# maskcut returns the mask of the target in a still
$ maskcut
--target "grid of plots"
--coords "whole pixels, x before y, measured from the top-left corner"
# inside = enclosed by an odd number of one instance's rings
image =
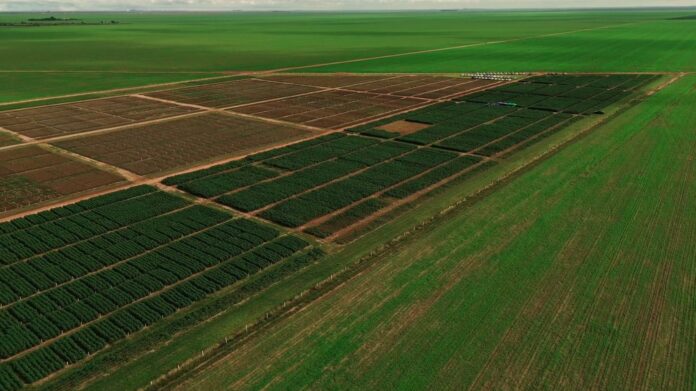
[[[226,212],[190,203],[178,197],[144,185],[0,224],[0,384],[4,390],[35,382],[120,340],[231,284],[287,258],[297,256],[317,256],[316,251],[307,250],[308,243],[295,236],[282,235],[275,229],[244,219],[235,219]]]
[[[149,93],[145,94],[146,96],[200,106],[220,108],[256,102],[312,92],[320,89],[308,86],[277,83],[256,79],[243,79],[231,81]]]
[[[54,145],[87,157],[114,165],[142,175],[150,175],[168,171],[180,167],[221,157],[252,152],[277,144],[301,139],[313,135],[310,131],[289,126],[279,125],[217,113],[206,113],[199,115],[146,125],[58,142]]]
[[[493,157],[499,158],[524,148],[582,118],[582,114],[544,107],[527,107],[504,101],[483,102],[474,94],[463,99],[436,104],[351,129],[347,133],[335,134],[249,157],[243,160],[167,179],[164,183],[176,186],[183,190],[287,227],[299,229],[317,236],[334,238],[350,231],[351,227],[393,205],[403,204],[457,177],[463,177],[495,164]],[[649,77],[600,76],[588,77],[555,76],[536,79],[498,87],[481,95],[507,94],[508,90],[530,85],[549,86],[578,95],[590,85],[607,93],[612,98],[599,100],[596,94],[587,97],[600,109],[628,95],[636,88],[653,79]]]
[[[90,165],[37,146],[25,146],[18,148],[0,151],[0,213],[83,192],[107,187],[122,181],[121,177],[98,169]]]
[[[376,117],[395,112],[399,112],[409,108],[424,104],[424,101],[415,99],[389,96],[373,95],[345,91],[333,90],[313,94],[283,99],[271,102],[261,103],[238,107],[230,110],[235,112],[322,128],[338,129]]]
[[[130,96],[118,97],[27,109],[4,112],[0,112],[0,127],[10,130],[34,139],[43,139],[74,134],[126,125],[138,122],[165,118],[189,113],[197,111],[196,109]]]

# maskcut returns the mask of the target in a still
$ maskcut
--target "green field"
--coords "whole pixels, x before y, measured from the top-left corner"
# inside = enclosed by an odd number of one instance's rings
[[[0,83],[3,87],[0,93],[0,103],[26,100],[63,95],[77,94],[96,91],[136,87],[145,85],[178,82],[188,80],[218,76],[219,74],[209,73],[148,73],[88,72],[0,72]]]
[[[347,389],[419,389],[431,387],[442,389],[655,389],[692,390],[695,384],[693,342],[696,269],[696,209],[691,201],[696,197],[693,159],[696,143],[693,132],[696,79],[689,75],[590,134],[469,208],[457,212],[364,273],[274,327],[181,385],[181,389]]]
[[[117,20],[122,24],[108,25],[25,27],[0,27],[2,33],[0,67],[0,102],[11,101],[212,76],[203,72],[265,70],[313,65],[418,51],[513,40],[517,41],[383,60],[353,63],[318,69],[322,71],[442,72],[513,70],[691,70],[694,63],[696,24],[692,21],[663,21],[685,12],[622,12],[492,12],[470,13],[443,12],[359,13],[243,13],[194,14],[180,13],[65,14],[60,16],[81,18],[87,22]],[[37,15],[0,13],[0,23],[17,22]],[[53,71],[57,73],[15,73],[6,71]],[[606,57],[607,62],[597,63],[597,55]],[[554,37],[539,38],[550,34],[564,34]],[[579,49],[587,56],[575,56]],[[644,56],[645,49],[651,51],[651,56]]]
[[[403,389],[696,390],[696,112],[696,17],[696,10],[395,12],[63,13],[59,17],[83,19],[87,25],[4,27],[39,15],[0,12],[0,111],[132,93],[148,95],[115,98],[139,101],[126,109],[148,113],[142,99],[158,100],[175,114],[117,125],[104,115],[128,117],[117,104],[99,109],[55,107],[5,113],[0,135],[0,176],[24,171],[36,181],[64,173],[47,158],[32,158],[18,142],[41,145],[45,141],[26,134],[75,131],[49,145],[113,137],[114,143],[54,151],[125,177],[130,188],[95,196],[56,198],[55,204],[37,203],[9,188],[0,191],[29,204],[0,220],[0,391],[28,388],[46,390],[217,389]],[[263,123],[295,130],[309,122],[357,114],[369,122],[345,129],[323,125],[305,129],[311,138],[243,157],[228,152],[172,168],[171,177],[154,182],[121,165],[133,161],[135,167],[193,157],[207,125],[180,125],[190,117],[227,116],[240,122],[221,125],[221,132]],[[370,76],[381,87],[356,92],[373,81],[318,90],[250,73],[273,71],[316,73],[443,73],[486,72],[651,73],[646,75],[536,75],[506,82],[437,76],[394,75]],[[440,87],[450,82],[495,84],[484,91],[427,100],[403,92]],[[351,108],[369,97],[421,102],[393,111]],[[231,108],[223,113],[213,102],[245,98],[260,111]],[[181,93],[150,94],[164,85],[183,83],[199,86]],[[176,114],[188,95],[202,112]],[[416,131],[384,129],[398,121],[425,127]],[[219,132],[200,143],[222,145]],[[139,130],[161,124],[170,133]],[[154,134],[176,135],[177,140],[152,139]]]
[[[494,43],[442,51],[315,68],[310,68],[311,72],[474,72],[535,72],[539,71],[556,72],[663,72],[696,71],[696,23],[692,20],[660,20],[656,21],[637,21],[623,25],[551,36],[531,38],[510,42]]]

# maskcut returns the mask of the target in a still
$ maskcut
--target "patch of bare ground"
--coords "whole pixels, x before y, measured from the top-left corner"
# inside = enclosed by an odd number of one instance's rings
[[[386,131],[399,133],[401,135],[405,135],[417,132],[428,128],[432,126],[432,124],[421,122],[414,121],[410,120],[399,120],[394,122],[389,123],[376,128],[377,129]]]

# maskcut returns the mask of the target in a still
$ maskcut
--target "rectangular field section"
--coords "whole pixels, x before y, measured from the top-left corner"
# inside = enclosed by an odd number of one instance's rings
[[[118,97],[27,109],[4,112],[0,112],[0,127],[10,130],[34,139],[43,139],[120,126],[142,121],[164,118],[193,112],[198,110],[192,108],[184,107],[131,96]]]
[[[368,94],[345,91],[333,90],[307,95],[288,98],[276,101],[243,106],[231,109],[231,111],[306,125],[321,128],[339,129],[375,117],[411,108],[426,103],[421,100],[409,98]]]
[[[235,219],[226,212],[190,203],[178,197],[144,185],[0,224],[0,359],[0,384],[3,390],[20,388],[23,384],[30,384],[104,349],[108,346],[187,307],[213,293],[287,258],[298,256],[318,256],[315,251],[303,252],[309,244],[299,238],[282,234],[276,229],[243,219]]]
[[[108,186],[123,181],[121,177],[98,169],[92,166],[36,146],[26,146],[0,152],[0,214],[19,208],[28,207],[43,202]]]
[[[55,143],[60,147],[85,156],[120,167],[141,175],[151,175],[226,156],[233,156],[257,151],[270,146],[301,139],[310,136],[311,132],[289,126],[284,126],[217,113],[208,113],[200,115],[119,130]]]
[[[167,100],[207,107],[220,108],[291,96],[321,90],[314,87],[299,85],[285,84],[255,79],[243,79],[219,83],[183,88],[162,91],[149,93],[144,95]]]

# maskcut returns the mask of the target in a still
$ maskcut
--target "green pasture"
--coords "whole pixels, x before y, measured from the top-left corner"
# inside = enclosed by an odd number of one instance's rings
[[[481,70],[543,69],[547,70],[598,69],[630,60],[626,68],[674,70],[691,69],[694,55],[694,21],[662,21],[686,13],[659,11],[571,12],[429,12],[315,13],[117,13],[57,14],[61,17],[74,17],[89,22],[117,20],[120,24],[74,26],[0,27],[0,102],[206,77],[201,72],[267,70],[306,66],[418,51],[513,40],[519,41],[390,59],[346,64],[318,69],[322,71],[450,72]],[[0,13],[0,23],[17,22],[46,14]],[[56,73],[11,73],[2,71],[52,71]],[[594,51],[609,58],[609,64],[598,61]],[[573,44],[567,45],[569,37],[581,37]],[[575,44],[579,45],[583,55],[576,57]],[[539,38],[550,34],[569,34],[555,37]],[[567,33],[591,29],[583,33]],[[646,48],[654,52],[647,56]],[[79,73],[84,71],[109,73]]]

